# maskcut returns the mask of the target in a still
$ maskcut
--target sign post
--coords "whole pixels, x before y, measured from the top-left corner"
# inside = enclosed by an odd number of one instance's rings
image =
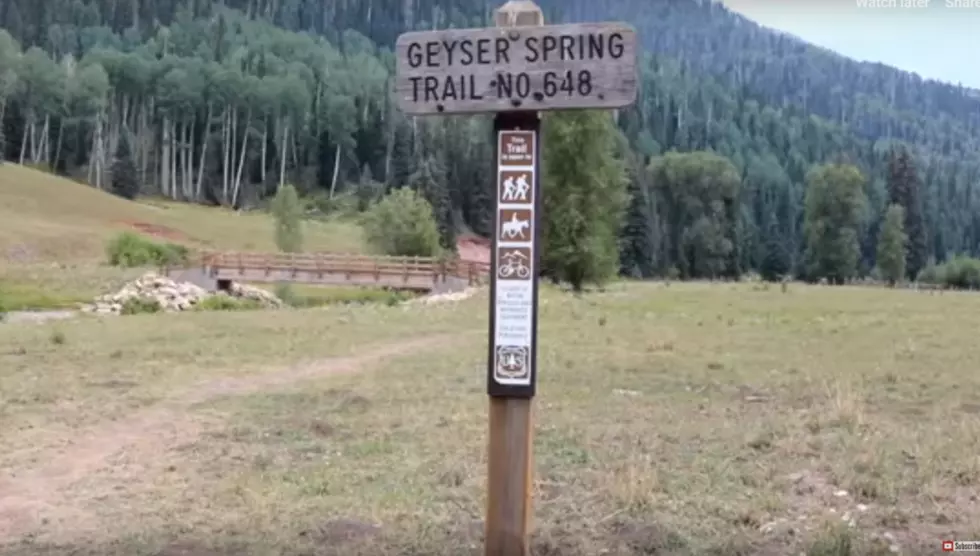
[[[532,471],[532,401],[536,391],[537,367],[538,269],[541,210],[541,144],[539,111],[571,109],[617,109],[634,103],[637,92],[635,30],[623,23],[597,23],[545,26],[542,11],[532,0],[510,0],[495,12],[495,28],[403,33],[396,42],[396,101],[404,113],[417,115],[495,113],[494,126],[496,165],[493,184],[496,200],[492,254],[487,389],[489,397],[488,492],[485,526],[485,556],[527,556],[531,511]]]

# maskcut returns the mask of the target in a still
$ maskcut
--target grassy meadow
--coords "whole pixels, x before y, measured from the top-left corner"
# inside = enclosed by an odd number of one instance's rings
[[[183,555],[480,555],[486,460],[486,294],[460,302],[434,305],[376,305],[281,311],[150,315],[0,327],[0,554]],[[536,424],[533,555],[543,556],[752,554],[830,556],[937,553],[941,539],[980,539],[980,405],[976,396],[980,382],[980,298],[976,294],[790,285],[787,291],[753,284],[622,284],[579,297],[543,287]]]

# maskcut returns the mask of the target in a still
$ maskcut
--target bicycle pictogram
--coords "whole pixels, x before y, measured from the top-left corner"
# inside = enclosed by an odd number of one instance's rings
[[[513,248],[500,250],[500,256],[498,262],[497,274],[499,278],[506,279],[528,279],[531,274],[529,250],[521,248]]]

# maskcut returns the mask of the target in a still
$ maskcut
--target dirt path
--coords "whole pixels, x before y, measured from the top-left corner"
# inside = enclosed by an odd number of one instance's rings
[[[43,447],[30,456],[39,465],[31,469],[0,470],[0,547],[35,531],[41,526],[60,535],[89,531],[98,526],[96,518],[86,510],[86,503],[107,498],[123,484],[142,478],[149,467],[176,447],[193,441],[206,430],[220,424],[217,419],[193,414],[187,410],[191,405],[225,396],[250,394],[288,386],[301,381],[318,377],[360,371],[387,358],[411,353],[459,339],[457,334],[447,334],[389,344],[363,355],[329,359],[254,376],[213,380],[176,392],[159,404],[136,413],[125,419],[92,427],[63,440],[63,447]],[[84,481],[84,488],[74,488]]]

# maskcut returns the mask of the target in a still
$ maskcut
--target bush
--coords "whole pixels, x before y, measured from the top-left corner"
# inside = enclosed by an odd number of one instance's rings
[[[431,205],[420,195],[410,188],[401,188],[391,192],[370,208],[364,217],[365,234],[369,243],[384,254],[396,256],[437,256],[440,252],[440,235]]]
[[[189,254],[187,247],[172,243],[158,243],[132,232],[124,232],[111,239],[105,248],[109,265],[129,268],[154,265],[159,266],[179,265],[187,262]]]
[[[356,305],[378,303],[382,303],[389,306],[395,305],[411,298],[413,294],[396,291],[390,291],[382,289],[342,287],[332,288],[320,287],[305,289],[300,293],[289,284],[279,284],[275,290],[275,294],[287,305],[293,308],[312,308],[333,305]]]
[[[963,256],[956,256],[944,263],[937,265],[929,265],[920,272],[918,280],[923,283],[943,286],[955,289],[980,289],[980,259]]]
[[[122,304],[120,313],[123,315],[150,314],[162,312],[162,308],[160,304],[157,300],[153,299],[135,297],[127,300]]]
[[[302,226],[303,214],[303,206],[297,191],[294,186],[287,184],[279,188],[269,207],[275,222],[275,232],[274,237],[277,247],[284,252],[297,252],[301,251],[303,240]]]
[[[205,298],[195,305],[195,310],[202,311],[236,311],[261,309],[262,305],[257,300],[237,298],[226,295],[216,295]]]

